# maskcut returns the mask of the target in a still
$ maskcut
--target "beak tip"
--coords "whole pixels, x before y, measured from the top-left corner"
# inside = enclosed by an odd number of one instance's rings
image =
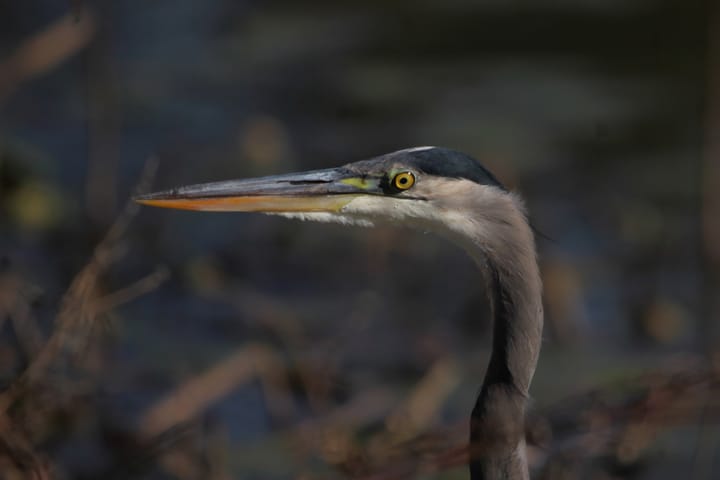
[[[159,207],[171,207],[171,203],[167,197],[164,197],[156,193],[147,194],[137,195],[132,197],[132,201],[140,205],[146,206]]]
[[[149,205],[152,203],[152,199],[150,195],[144,194],[146,195],[141,195],[133,196],[132,199],[133,202],[142,205]]]

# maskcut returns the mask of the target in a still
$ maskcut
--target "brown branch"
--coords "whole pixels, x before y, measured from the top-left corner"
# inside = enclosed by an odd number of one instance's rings
[[[0,413],[5,412],[25,390],[41,381],[50,365],[57,359],[63,350],[80,351],[87,343],[95,321],[101,309],[97,310],[97,285],[99,276],[115,261],[123,255],[125,248],[119,241],[139,209],[134,202],[129,201],[125,208],[104,238],[96,247],[90,260],[76,276],[60,302],[60,308],[55,320],[55,327],[50,336],[27,367],[4,392],[0,393]],[[148,291],[149,286],[156,286],[165,275],[162,270],[123,291],[116,297],[109,297],[116,307],[123,298],[133,298],[135,294]],[[147,163],[139,184],[140,188],[146,188],[157,167],[157,162],[152,160]]]
[[[187,381],[150,408],[140,419],[140,437],[151,439],[177,425],[189,421],[215,402],[227,395],[233,390],[257,378],[278,378],[276,372],[284,370],[283,362],[272,349],[263,345],[258,344],[246,346],[202,373]],[[286,416],[293,407],[285,401],[281,406]],[[275,398],[275,406],[280,405]]]

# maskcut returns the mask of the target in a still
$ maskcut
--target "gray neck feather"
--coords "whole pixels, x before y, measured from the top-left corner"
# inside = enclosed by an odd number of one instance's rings
[[[529,388],[537,363],[542,337],[543,312],[541,296],[541,284],[533,236],[519,198],[491,187],[485,187],[481,193],[475,192],[478,204],[450,223],[456,224],[450,236],[463,246],[479,265],[484,273],[493,311],[493,350],[483,385],[472,414],[470,430],[471,480],[492,479],[529,479],[525,450],[524,429],[525,409]]]

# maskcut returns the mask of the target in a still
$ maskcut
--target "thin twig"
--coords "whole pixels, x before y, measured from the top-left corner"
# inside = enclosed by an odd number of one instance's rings
[[[89,262],[75,277],[61,300],[59,312],[56,317],[54,329],[50,336],[27,367],[4,392],[0,393],[0,413],[4,413],[26,389],[39,382],[49,367],[58,357],[61,351],[69,346],[77,351],[85,344],[99,311],[91,308],[96,301],[96,287],[99,276],[124,253],[124,248],[119,241],[138,210],[135,202],[129,201],[120,215],[101,242],[97,245]],[[140,291],[146,292],[151,283],[156,286],[165,274],[161,270],[148,277],[115,298],[115,307],[122,296],[129,298]],[[139,188],[147,188],[157,168],[157,161],[152,159],[147,162],[139,183]]]

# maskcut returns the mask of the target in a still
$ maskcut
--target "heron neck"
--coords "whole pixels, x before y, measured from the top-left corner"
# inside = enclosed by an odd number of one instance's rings
[[[485,276],[492,307],[493,323],[492,352],[483,384],[472,413],[470,429],[471,480],[529,479],[525,450],[524,424],[526,403],[529,396],[529,388],[537,363],[542,337],[543,314],[541,294],[541,282],[536,257],[533,234],[521,210],[517,210],[503,217],[506,223],[494,229],[483,229],[470,245],[464,244],[480,265]],[[487,231],[495,232],[493,237],[488,236]]]
[[[524,429],[525,409],[530,384],[535,368],[540,345],[542,318],[541,306],[533,309],[523,304],[528,299],[520,292],[511,290],[496,266],[489,259],[487,267],[494,320],[493,331],[493,348],[484,381],[472,413],[470,429],[471,480],[528,479],[529,475],[526,457]]]
[[[511,393],[523,399],[528,399],[529,389],[538,359],[542,336],[543,314],[539,273],[533,252],[532,261],[517,261],[509,265],[499,265],[492,257],[488,257],[485,270],[492,310],[493,322],[492,351],[481,394],[493,385],[502,385]]]

